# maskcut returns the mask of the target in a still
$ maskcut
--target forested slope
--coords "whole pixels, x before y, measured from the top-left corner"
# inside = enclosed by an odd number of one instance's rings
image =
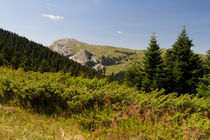
[[[92,69],[85,66],[83,66],[57,53],[52,51],[48,48],[29,40],[14,33],[1,29],[0,30],[0,65],[9,65],[16,69],[21,66],[24,70],[28,70],[44,72],[57,72],[63,70],[61,71],[71,72],[72,75],[79,75],[82,73],[90,77],[96,76],[100,77],[101,76],[100,72],[98,72]]]

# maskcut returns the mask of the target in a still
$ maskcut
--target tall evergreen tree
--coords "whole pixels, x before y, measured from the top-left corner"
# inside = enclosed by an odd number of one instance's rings
[[[161,57],[161,51],[159,46],[157,43],[156,37],[154,34],[151,38],[149,45],[146,52],[145,51],[145,55],[143,58],[143,67],[144,77],[142,83],[142,89],[147,92],[157,89],[161,89],[163,86],[163,73],[164,75],[163,68],[163,61]]]
[[[187,35],[185,27],[184,28],[181,33],[178,37],[177,41],[173,45],[172,49],[167,50],[166,57],[166,64],[167,76],[165,88],[166,88],[168,92],[177,92],[181,94],[188,93],[195,93],[198,82],[199,77],[202,77],[203,73],[202,68],[202,62],[197,54],[194,54],[190,47],[194,46],[192,42]]]

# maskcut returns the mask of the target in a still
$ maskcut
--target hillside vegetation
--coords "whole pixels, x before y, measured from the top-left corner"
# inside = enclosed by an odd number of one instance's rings
[[[123,71],[126,71],[128,67],[132,65],[135,61],[139,61],[142,62],[143,57],[146,50],[135,50],[110,46],[97,45],[89,44],[79,41],[75,39],[61,39],[56,41],[49,47],[49,48],[56,52],[69,57],[79,53],[81,51],[85,50],[93,54],[93,57],[97,59],[101,65],[102,64],[106,69],[106,74],[112,74],[112,73],[116,74]],[[161,49],[163,57],[166,52],[166,49]],[[200,55],[204,60],[205,56],[205,55],[200,54]]]
[[[1,29],[0,30],[0,65],[9,65],[16,69],[21,66],[24,70],[28,70],[44,72],[56,72],[60,71],[71,72],[71,74],[76,76],[82,74],[83,74],[90,77],[98,76],[96,77],[102,77],[102,75],[89,67],[83,66],[80,64],[68,59],[68,58],[63,56],[56,52],[54,52],[48,48],[29,40],[14,33]]]
[[[5,67],[0,67],[0,101],[3,106],[16,106],[17,108],[13,109],[10,107],[4,107],[0,109],[0,136],[4,139],[34,139],[38,138],[57,139],[71,138],[72,136],[79,135],[86,139],[149,139],[210,139],[210,98],[199,98],[194,95],[185,94],[180,96],[176,93],[165,94],[163,90],[159,91],[153,91],[150,93],[146,93],[112,82],[108,82],[107,79],[87,79],[81,76],[77,77],[71,76],[62,72],[56,73],[42,73],[30,71],[26,72],[21,69],[15,70]],[[18,107],[30,110],[32,110],[28,112],[18,108]],[[25,114],[31,119],[25,119]],[[21,132],[17,129],[24,129]],[[36,126],[37,120],[39,125]],[[40,114],[31,113],[36,112]],[[23,128],[20,124],[23,124]]]
[[[210,71],[210,52],[208,49],[205,59],[203,59],[197,54],[193,52],[192,47],[194,46],[192,42],[193,42],[188,36],[185,26],[181,32],[176,41],[170,49],[166,50],[165,55],[161,50],[155,35],[153,34],[149,43],[149,46],[144,54],[143,61],[134,64],[128,68],[125,74],[124,83],[132,87],[136,87],[137,90],[141,90],[146,92],[150,92],[157,89],[165,89],[167,93],[177,92],[179,95],[188,93],[208,97],[210,96],[209,91],[209,85],[210,81],[209,77]]]
[[[134,60],[141,59],[143,56],[145,50],[135,50],[123,48],[114,47],[110,46],[94,45],[81,42],[74,39],[61,39],[56,41],[49,47],[53,50],[59,53],[67,56],[71,56],[83,50],[85,50],[93,54],[96,59],[104,66],[106,67],[106,70],[107,74],[116,73],[126,70],[126,66],[130,65],[133,61]],[[62,49],[57,49],[60,47],[62,47]]]
[[[62,40],[77,49],[67,51],[64,44],[57,44],[56,49],[60,54],[8,31],[0,30],[0,139],[81,139],[157,139],[210,139],[210,95],[209,91],[210,87],[210,50],[208,50],[205,59],[203,59],[192,51],[193,44],[187,34],[185,26],[170,50],[165,50],[160,48],[155,35],[152,36],[148,47],[143,56],[143,52],[113,47],[101,46],[103,49],[96,46],[83,43],[73,40]],[[93,67],[102,68],[100,64],[104,65],[113,72],[116,69],[121,72],[111,77],[103,75],[104,70],[98,72],[92,69]],[[116,81],[112,81],[111,78],[123,78],[125,73],[125,81],[122,85]],[[69,58],[81,63],[81,65],[69,59]],[[95,66],[90,68],[85,65]],[[124,70],[123,64],[126,68],[126,73]],[[84,47],[87,49],[79,50]],[[88,52],[92,50],[96,52]]]

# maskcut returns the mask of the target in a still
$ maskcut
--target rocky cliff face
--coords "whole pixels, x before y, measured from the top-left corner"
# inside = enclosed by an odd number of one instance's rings
[[[74,49],[71,50],[73,50],[76,48],[80,48],[83,44],[73,39],[69,40],[68,41],[64,39],[63,41],[58,43],[52,47],[51,48],[52,50],[61,54],[68,57],[72,60],[83,65],[90,67],[96,70],[101,70],[105,67],[99,63],[101,62],[95,58],[94,55],[86,50],[80,50],[79,52],[75,53],[74,53],[68,48],[65,46],[72,46]]]
[[[94,58],[93,54],[92,54],[86,50],[83,50],[74,55],[68,58],[75,61],[81,64],[86,66],[91,67],[97,70],[102,70],[104,68],[103,65],[101,65],[99,61],[95,58]]]
[[[92,67],[98,63],[98,61],[92,56],[94,55],[89,52],[85,50],[83,50],[74,55],[68,58],[71,59],[83,65],[85,65],[91,67]]]

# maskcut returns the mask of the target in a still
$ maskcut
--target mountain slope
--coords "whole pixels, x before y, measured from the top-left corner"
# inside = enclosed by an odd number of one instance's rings
[[[80,73],[84,73],[85,75],[91,77],[96,76],[100,76],[102,75],[98,72],[88,67],[87,67],[68,59],[68,58],[63,56],[56,52],[55,52],[48,48],[27,39],[11,32],[0,29],[0,65],[9,65],[17,69],[18,67],[22,67],[26,70],[30,70],[44,72],[57,72],[63,70],[61,71],[71,72],[71,74],[76,76],[80,74]]]
[[[74,39],[62,39],[55,41],[50,47],[52,50],[64,55],[70,58],[71,59],[76,57],[74,55],[80,52],[81,51],[85,51],[89,53],[91,53],[98,63],[106,67],[107,74],[113,73],[117,73],[126,69],[128,65],[130,65],[131,64],[133,60],[141,59],[144,53],[144,50],[135,50],[123,48],[108,46],[94,45],[81,42]],[[80,62],[83,60],[72,59],[82,64],[85,62]],[[85,58],[84,61],[86,61]]]
[[[71,39],[61,39],[54,42],[50,47],[52,50],[70,58],[71,59],[76,57],[74,55],[82,51],[85,51],[91,54],[94,59],[99,63],[94,64],[97,65],[101,65],[99,66],[103,68],[103,65],[106,69],[106,74],[118,73],[127,69],[129,65],[136,61],[142,61],[142,59],[146,50],[134,50],[125,48],[121,48],[109,46],[95,45],[89,44],[73,39],[69,38]],[[73,59],[73,60],[82,64],[88,60],[83,59],[77,60],[78,59]],[[163,53],[162,52],[163,57],[167,49],[161,49]],[[203,59],[207,56],[200,54],[198,55]],[[87,65],[85,66],[90,66],[88,65]]]

